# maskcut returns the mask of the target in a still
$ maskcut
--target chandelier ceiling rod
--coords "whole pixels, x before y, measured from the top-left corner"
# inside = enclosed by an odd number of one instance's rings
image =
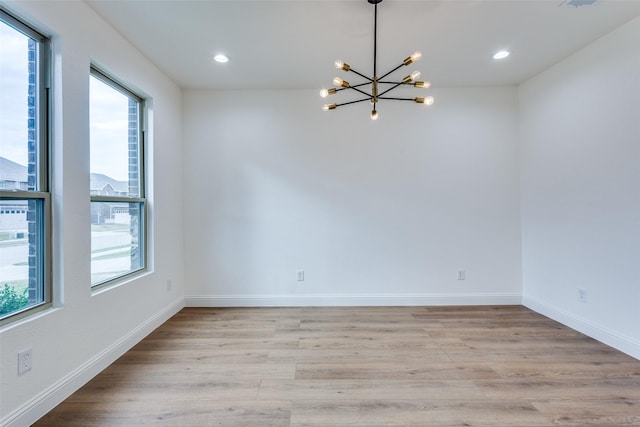
[[[384,95],[402,85],[411,85],[417,88],[428,88],[432,85],[429,82],[417,81],[420,75],[420,71],[415,71],[405,77],[400,81],[384,81],[382,80],[402,67],[410,65],[421,58],[421,53],[417,51],[408,57],[400,64],[380,77],[377,76],[377,5],[383,0],[367,0],[369,3],[374,5],[374,41],[373,64],[373,76],[369,77],[355,70],[345,63],[339,60],[335,62],[335,67],[346,72],[352,72],[368,81],[366,82],[353,85],[346,81],[338,77],[333,78],[333,83],[338,88],[322,89],[320,93],[322,98],[335,94],[340,91],[351,89],[365,96],[365,98],[355,100],[341,103],[324,104],[323,110],[327,111],[336,109],[338,107],[368,101],[372,104],[371,119],[375,121],[378,117],[376,106],[380,100],[389,100],[412,101],[430,106],[434,103],[434,96],[409,98],[395,97],[386,97]],[[390,85],[390,87],[379,93],[379,85]],[[371,84],[370,92],[363,91],[361,88]]]
[[[370,4],[374,4],[374,43],[373,66],[373,78],[375,83],[377,77],[377,9],[378,3],[383,0],[368,0]],[[374,104],[374,111],[375,109],[375,102]]]

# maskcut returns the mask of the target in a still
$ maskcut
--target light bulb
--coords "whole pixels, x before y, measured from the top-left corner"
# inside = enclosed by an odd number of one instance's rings
[[[414,81],[418,78],[419,78],[421,73],[418,71],[414,71],[409,75],[405,76],[402,81],[402,83],[407,84]]]
[[[504,50],[498,52],[493,55],[493,58],[497,60],[506,58],[507,57],[511,54],[509,53],[511,52]]]
[[[403,64],[403,65],[407,66],[420,59],[422,56],[421,52],[417,51],[408,57],[404,59]]]
[[[340,60],[336,60],[334,64],[337,69],[340,69],[346,71],[350,71],[350,66],[342,61]]]
[[[349,87],[349,83],[339,77],[335,77],[333,80],[333,84],[336,86],[343,87]]]
[[[218,54],[214,56],[214,60],[217,62],[221,63],[225,63],[229,61],[228,57],[226,55],[222,54]]]
[[[429,106],[434,104],[435,100],[433,96],[429,96],[425,97],[417,97],[413,100],[417,103],[425,104],[425,105]]]
[[[337,108],[337,105],[334,103],[330,104],[326,104],[322,106],[323,111],[327,111],[332,110]]]
[[[320,96],[323,98],[325,98],[330,95],[334,95],[337,91],[338,90],[334,88],[330,88],[328,89],[322,89],[320,92]]]
[[[417,81],[414,83],[414,87],[421,88],[428,88],[431,86],[431,82]]]
[[[378,113],[375,109],[371,111],[371,120],[375,120],[374,121],[378,119]]]
[[[423,97],[419,96],[415,98],[414,97],[414,101],[418,104],[431,105],[435,102],[435,100],[433,96],[429,96]]]

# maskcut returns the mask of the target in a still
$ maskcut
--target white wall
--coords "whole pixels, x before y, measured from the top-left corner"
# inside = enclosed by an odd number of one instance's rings
[[[185,191],[185,276],[187,305],[363,305],[521,303],[520,233],[517,157],[517,88],[503,88],[433,90],[438,102],[431,109],[411,103],[385,102],[379,105],[380,120],[371,122],[368,105],[360,104],[324,113],[317,91],[184,91]],[[467,280],[456,281],[456,270],[466,268]],[[298,268],[306,271],[304,283],[295,281]]]
[[[0,425],[28,425],[105,367],[129,347],[183,306],[182,211],[181,90],[81,1],[4,3],[7,7],[53,37],[55,62],[54,83],[53,199],[54,209],[54,287],[56,294],[56,308],[3,328],[0,332],[1,381],[0,386]],[[92,293],[90,286],[90,233],[88,123],[89,64],[93,58],[152,99],[150,127],[151,138],[148,153],[150,187],[149,192],[151,266],[148,274],[99,293]],[[17,353],[27,348],[33,348],[33,369],[22,376],[17,376]],[[167,280],[172,280],[172,289],[167,291]]]
[[[526,305],[635,356],[640,359],[640,281],[638,274],[640,263],[640,48],[640,18],[639,17],[520,86],[520,116],[524,301]],[[578,300],[578,287],[587,290],[587,303]]]

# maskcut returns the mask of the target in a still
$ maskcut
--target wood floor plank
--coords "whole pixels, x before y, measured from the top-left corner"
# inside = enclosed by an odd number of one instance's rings
[[[102,372],[103,379],[110,382],[123,381],[135,381],[153,383],[166,381],[173,383],[178,382],[181,378],[197,375],[224,382],[237,380],[239,378],[250,381],[266,379],[294,379],[296,368],[295,363],[278,363],[274,362],[256,363],[244,363],[222,364],[215,362],[204,362],[193,363],[188,361],[186,362],[143,364],[132,364],[122,365],[115,369],[111,367]]]
[[[521,306],[456,307],[318,307],[266,308],[185,308],[35,424],[39,426],[186,426],[505,426],[607,426],[640,425],[640,361],[611,348]]]
[[[276,362],[305,362],[320,363],[328,361],[348,363],[381,362],[386,362],[390,360],[409,363],[440,362],[450,362],[451,360],[445,350],[437,348],[435,349],[395,349],[391,357],[388,349],[383,349],[377,348],[371,349],[352,349],[309,349],[287,350],[273,350],[269,351],[269,360]]]
[[[187,347],[187,348],[150,350],[142,347],[135,347],[117,360],[117,365],[136,364],[144,363],[154,365],[191,363],[189,364],[206,363],[216,363],[222,366],[246,363],[263,363],[269,360],[269,351],[251,350],[234,350],[214,348],[206,348],[194,349]]]
[[[537,402],[533,402],[533,406],[537,409],[555,424],[580,426],[597,425],[636,426],[640,425],[640,400],[617,399],[613,401],[609,400],[604,401],[600,400],[550,400]]]
[[[248,400],[250,401],[235,401],[227,403],[214,401],[165,400],[148,402],[127,401],[87,402],[71,402],[38,422],[37,426],[58,427],[89,427],[138,426],[226,426],[230,427],[247,426],[281,427],[290,425],[290,403],[285,401],[275,402]]]
[[[493,369],[483,364],[469,364],[462,366],[454,366],[450,363],[418,363],[381,362],[373,363],[369,362],[361,363],[306,363],[296,363],[295,379],[321,379],[325,380],[340,379],[415,380],[445,380],[450,379],[457,380],[464,379],[468,380],[481,379],[496,379],[501,378]]]
[[[497,380],[477,380],[476,383],[478,387],[487,398],[498,400],[526,400],[531,401],[548,399],[571,400],[611,400],[626,399],[631,401],[640,400],[640,379],[582,379],[569,381],[565,380],[552,379],[538,380],[526,378],[525,379]]]
[[[344,401],[293,401],[291,412],[291,426],[302,427],[347,426],[435,426],[439,427],[456,426],[491,426],[514,427],[553,426],[552,422],[540,413],[530,404],[506,402],[478,401],[470,403],[455,401],[386,400],[379,400]]]
[[[196,374],[194,375],[185,375],[176,381],[149,382],[131,381],[119,381],[109,382],[109,379],[90,382],[68,398],[67,401],[74,402],[120,401],[121,400],[145,402],[167,400],[204,400],[209,401],[213,400],[226,401],[243,400],[243,401],[256,399],[260,382],[247,380],[225,381]]]
[[[551,379],[561,380],[584,379],[640,379],[640,364],[631,362],[615,362],[611,363],[593,362],[541,363],[524,362],[526,363],[507,363],[491,364],[491,368],[502,378],[507,378],[511,379],[520,378],[524,378],[540,380]]]
[[[428,381],[410,380],[339,380],[266,380],[261,383],[258,395],[258,400],[273,400],[277,398],[293,401],[302,400],[334,400],[340,398],[351,400],[371,399],[382,400],[392,395],[394,399],[405,400],[422,400],[426,399],[441,400],[479,400],[483,399],[482,391],[470,380],[432,380]]]

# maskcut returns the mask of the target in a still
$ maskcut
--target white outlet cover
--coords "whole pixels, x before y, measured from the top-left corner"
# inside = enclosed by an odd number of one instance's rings
[[[586,303],[587,299],[587,293],[586,289],[580,288],[578,290],[578,297],[580,302]]]
[[[18,354],[18,375],[21,375],[31,370],[32,366],[32,349],[28,349],[19,353]]]

